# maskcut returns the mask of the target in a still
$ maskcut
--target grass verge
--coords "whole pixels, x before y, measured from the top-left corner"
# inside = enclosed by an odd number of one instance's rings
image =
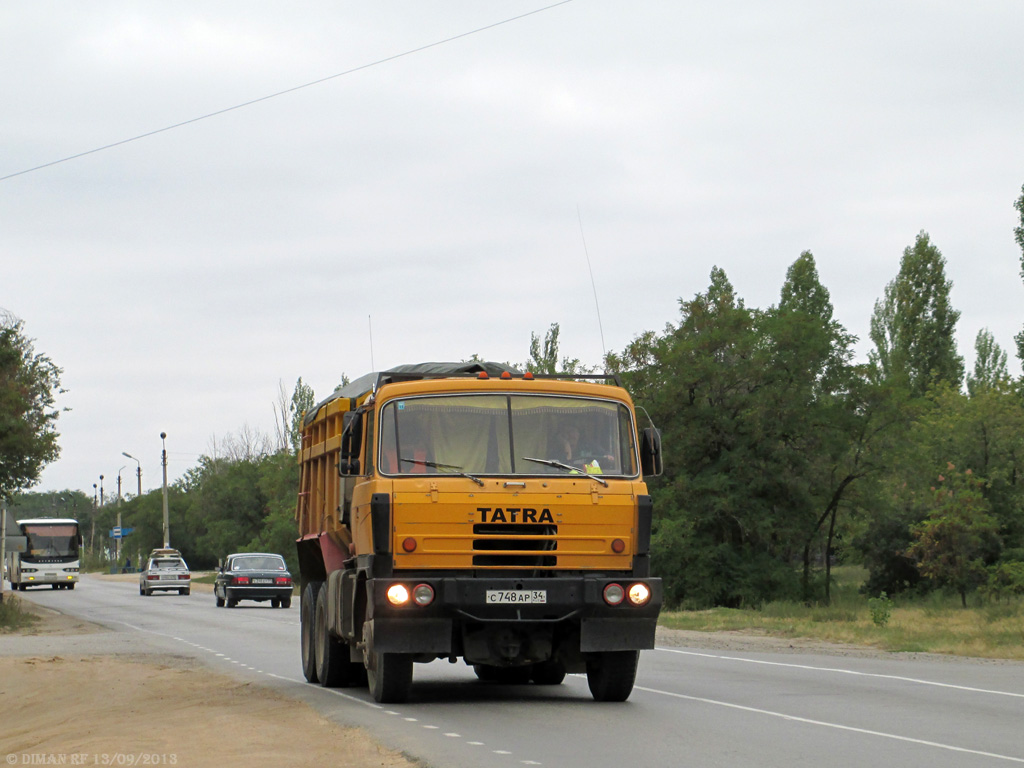
[[[895,598],[884,623],[875,623],[868,598],[858,593],[858,572],[852,570],[839,573],[832,606],[809,606],[792,602],[769,603],[758,609],[716,609],[696,611],[663,611],[659,623],[668,628],[702,631],[729,631],[792,638],[808,638],[828,642],[860,645],[893,652],[926,652],[986,658],[1024,660],[1024,601],[980,604],[962,609],[958,597],[936,594],[920,599]]]
[[[0,633],[23,629],[31,626],[38,621],[38,617],[26,611],[22,605],[20,598],[5,590],[3,596],[3,601],[0,605]]]

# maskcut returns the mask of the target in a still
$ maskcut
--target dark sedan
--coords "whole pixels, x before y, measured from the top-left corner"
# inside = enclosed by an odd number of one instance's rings
[[[259,602],[270,601],[273,607],[290,608],[293,589],[292,579],[282,556],[276,554],[258,553],[238,553],[229,555],[219,568],[214,587],[216,606],[234,608],[240,600],[250,600]]]

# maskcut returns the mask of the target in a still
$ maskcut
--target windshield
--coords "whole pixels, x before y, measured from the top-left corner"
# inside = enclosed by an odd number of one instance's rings
[[[285,564],[282,558],[269,556],[256,556],[252,557],[236,558],[232,560],[231,571],[242,570],[282,571],[286,570]]]
[[[20,526],[28,540],[25,554],[32,556],[78,556],[78,525],[68,523],[52,524],[26,523]]]
[[[386,474],[540,475],[577,473],[634,476],[638,473],[631,414],[623,404],[605,400],[544,395],[483,395],[425,396],[390,402],[382,409],[379,467]]]

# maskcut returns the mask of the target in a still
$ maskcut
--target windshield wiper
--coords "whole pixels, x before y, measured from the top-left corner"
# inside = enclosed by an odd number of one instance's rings
[[[470,479],[482,487],[486,484],[479,478],[466,472],[462,471],[462,467],[458,466],[411,458],[401,458],[402,462],[412,463],[446,471]]]
[[[555,460],[541,459],[529,457],[520,457],[524,460],[562,469],[575,474],[580,474],[602,484],[603,486],[608,487],[608,483],[600,477],[582,470],[571,465]]]

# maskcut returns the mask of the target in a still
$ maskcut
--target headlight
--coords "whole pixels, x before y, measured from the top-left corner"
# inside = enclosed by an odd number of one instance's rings
[[[416,586],[413,591],[413,601],[419,606],[427,606],[433,602],[435,595],[434,589],[428,584],[423,583]]]
[[[605,586],[603,593],[603,598],[608,605],[617,606],[621,604],[626,594],[620,584],[613,583]]]
[[[650,588],[645,583],[634,583],[629,587],[628,596],[630,603],[636,606],[641,606],[645,604],[650,600],[651,594]]]
[[[409,602],[410,596],[408,589],[403,584],[394,584],[387,588],[386,596],[391,605],[398,606],[404,605]]]

